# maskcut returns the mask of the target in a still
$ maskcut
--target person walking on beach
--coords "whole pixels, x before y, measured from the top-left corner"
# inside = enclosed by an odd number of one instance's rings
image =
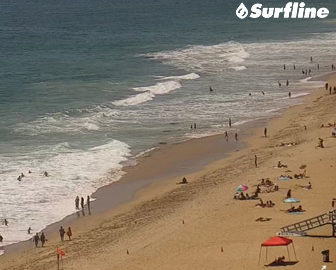
[[[64,239],[65,231],[63,227],[61,226],[59,230],[61,240],[63,243]]]
[[[30,233],[31,235],[31,227],[29,227],[27,231],[29,235]]]
[[[4,219],[3,224],[6,226],[8,226],[8,222],[7,219]]]
[[[291,92],[288,93],[289,98],[291,98]]]
[[[210,85],[209,90],[211,92],[213,92],[213,89]]]
[[[256,169],[258,166],[258,159],[256,154],[254,159],[255,165]]]
[[[33,238],[33,241],[35,245],[36,249],[38,247],[38,243],[40,239],[38,234],[37,232]]]
[[[327,82],[325,85],[325,90],[328,90],[328,86],[329,86]]]
[[[278,83],[279,87],[281,87],[281,82],[279,80]]]
[[[228,143],[228,133],[229,132],[225,131],[225,138]]]
[[[232,124],[231,118],[229,118],[229,128],[231,128]]]
[[[42,232],[40,238],[41,244],[43,248],[46,241],[46,238],[44,232]]]
[[[197,125],[196,127],[196,123],[194,123],[194,129],[196,129]]]
[[[66,233],[69,239],[69,241],[71,241],[72,233],[71,227],[68,227],[68,229],[67,233]]]
[[[80,201],[79,196],[76,196],[75,203],[75,208],[78,209],[79,209],[79,199]]]
[[[238,141],[238,135],[239,134],[235,133],[235,140]]]
[[[264,137],[267,137],[267,128],[264,128]]]
[[[289,86],[289,82],[290,81],[286,80],[286,86]]]

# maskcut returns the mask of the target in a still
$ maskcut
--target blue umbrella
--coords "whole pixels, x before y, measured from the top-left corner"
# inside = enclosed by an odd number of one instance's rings
[[[286,203],[297,203],[301,201],[295,198],[288,198],[283,201]]]

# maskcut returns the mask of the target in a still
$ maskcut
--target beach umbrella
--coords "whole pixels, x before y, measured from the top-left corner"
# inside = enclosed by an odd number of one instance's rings
[[[297,203],[301,201],[295,198],[288,198],[283,201],[286,203]]]
[[[242,192],[248,190],[248,186],[246,185],[239,185],[237,189],[236,190],[240,192]]]

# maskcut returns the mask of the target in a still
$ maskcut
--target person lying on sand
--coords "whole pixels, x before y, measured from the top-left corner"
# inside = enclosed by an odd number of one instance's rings
[[[298,144],[299,143],[294,142],[284,143],[283,142],[281,143],[276,145],[276,147],[292,146],[294,146]]]
[[[255,221],[264,222],[269,221],[272,219],[270,218],[266,218],[260,217],[255,220]]]
[[[262,199],[258,199],[261,201],[254,206],[258,207],[262,207],[262,208],[266,207],[266,204],[263,203]]]
[[[186,178],[184,176],[182,180],[183,181],[176,183],[179,184],[188,184],[188,182]]]
[[[281,257],[279,257],[272,262],[272,264],[280,265],[284,264],[285,260],[285,257],[283,256]]]
[[[308,184],[309,185],[303,186],[305,185],[295,185],[302,188],[308,190],[312,189],[312,185],[310,181]]]
[[[299,205],[298,208],[295,208],[294,206],[286,210],[285,211],[289,213],[298,212],[305,212],[305,209],[304,211],[301,205]]]

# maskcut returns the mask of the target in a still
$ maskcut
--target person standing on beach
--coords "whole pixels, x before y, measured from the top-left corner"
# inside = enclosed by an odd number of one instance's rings
[[[313,62],[313,57],[311,55],[310,61]]]
[[[84,199],[85,198],[81,197],[81,208],[84,209]]]
[[[283,68],[285,71],[286,69],[286,65],[284,63]]]
[[[87,199],[87,205],[89,213],[90,216],[91,213],[90,201],[90,197],[88,194]]]
[[[8,226],[8,222],[7,219],[4,219],[3,224],[6,226]]]
[[[33,241],[35,245],[36,249],[38,247],[38,243],[40,239],[38,234],[37,232],[33,238]]]
[[[258,159],[256,154],[254,159],[255,165],[256,169],[258,166]]]
[[[69,241],[71,241],[72,233],[71,227],[68,227],[68,229],[67,233],[66,233],[69,239]]]
[[[197,125],[196,127],[196,123],[194,123],[194,129],[196,129]]]
[[[296,69],[296,65],[294,63],[293,68],[295,71]]]
[[[267,137],[267,128],[264,128],[264,137]]]
[[[288,93],[289,98],[291,98],[291,92]]]
[[[231,128],[232,124],[231,118],[229,118],[229,128]]]
[[[46,238],[44,232],[42,232],[40,238],[41,244],[43,248],[46,241]]]
[[[286,86],[289,86],[289,81],[287,79],[286,83]]]
[[[64,239],[65,231],[63,227],[61,226],[59,230],[61,240],[63,243]]]
[[[27,231],[29,235],[30,233],[31,235],[31,227],[29,227]]]
[[[235,133],[235,140],[238,141],[238,135],[239,134]]]
[[[225,138],[227,142],[228,140],[228,133],[229,132],[225,131]]]
[[[78,209],[79,209],[79,199],[80,201],[79,196],[76,196],[75,203],[75,208]]]
[[[325,85],[325,90],[328,90],[328,86],[329,86],[327,82]]]

